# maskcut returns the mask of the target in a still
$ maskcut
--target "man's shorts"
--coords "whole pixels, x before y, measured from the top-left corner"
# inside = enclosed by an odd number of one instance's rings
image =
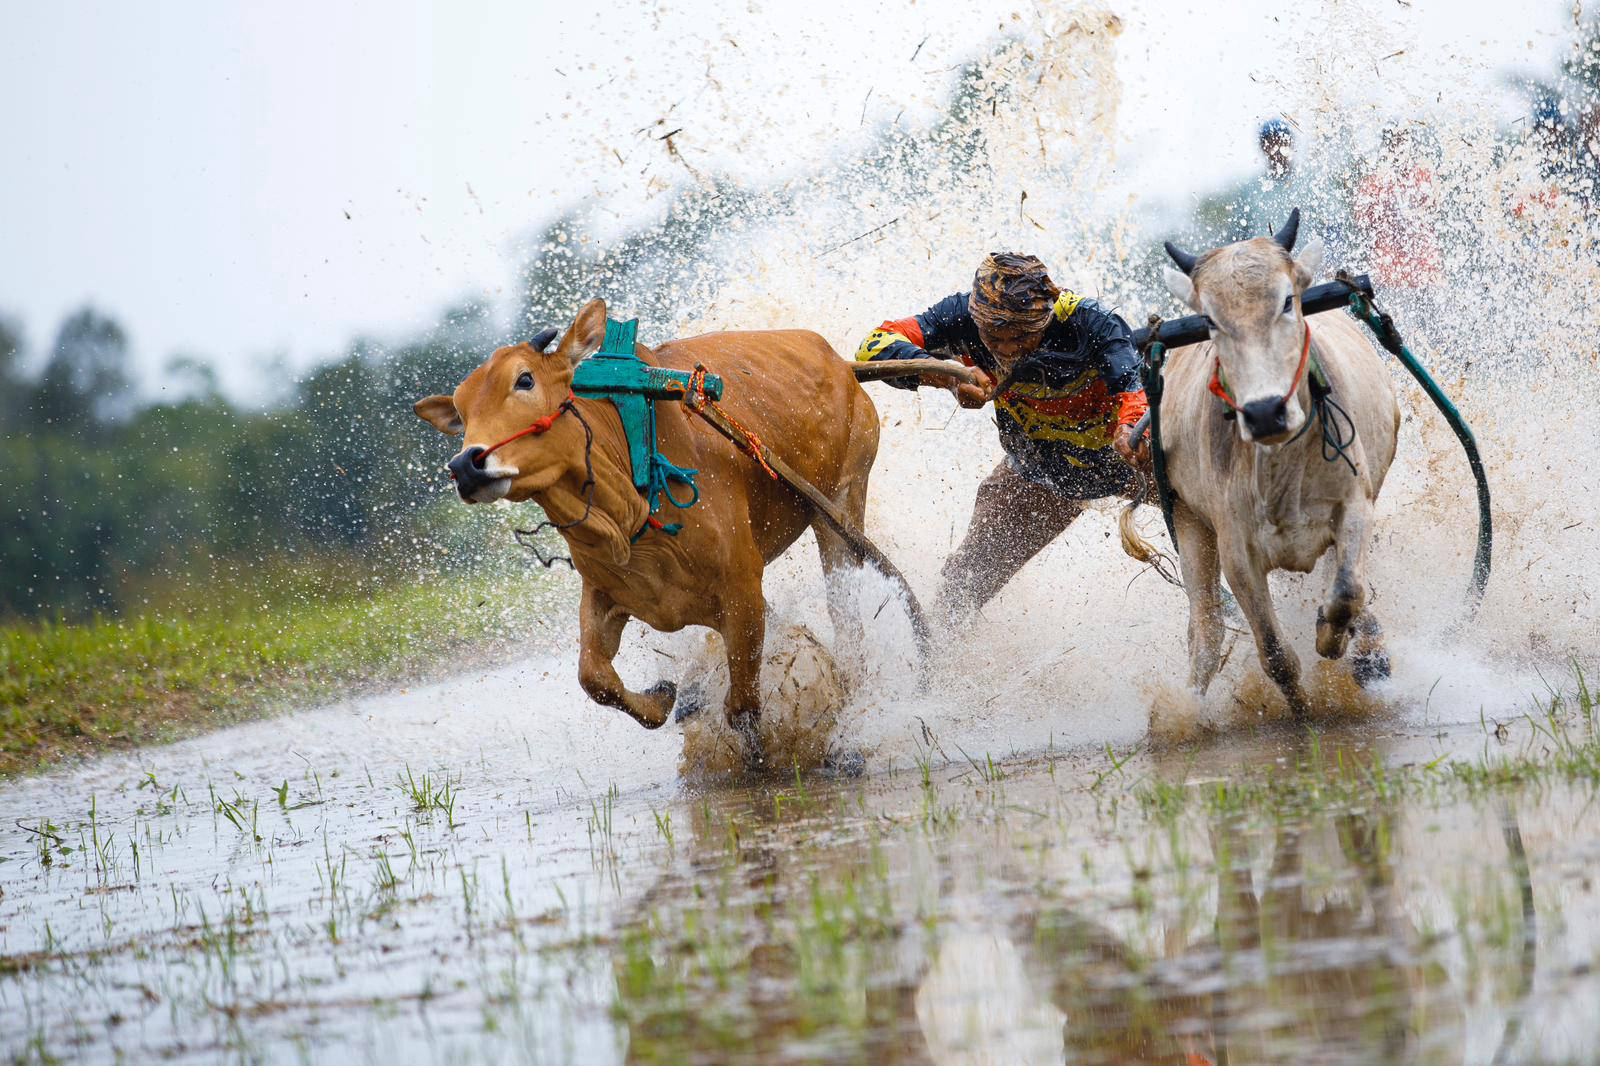
[[[1077,466],[1064,461],[1050,462],[1018,456],[1007,451],[1006,462],[1013,471],[1028,481],[1048,488],[1066,498],[1074,500],[1093,500],[1129,494],[1136,488],[1135,471],[1110,447],[1092,454],[1092,460],[1085,466]]]

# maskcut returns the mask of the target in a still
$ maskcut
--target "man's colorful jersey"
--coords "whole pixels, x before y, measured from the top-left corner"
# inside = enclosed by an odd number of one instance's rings
[[[1054,316],[1037,351],[1014,366],[1010,384],[994,399],[1002,446],[1024,471],[1046,475],[1050,480],[1083,483],[1090,468],[1105,469],[1120,481],[1122,471],[1107,467],[1109,459],[1122,464],[1110,447],[1117,427],[1136,423],[1147,407],[1129,327],[1119,316],[1074,293],[1063,291],[1054,306]],[[868,336],[856,354],[857,360],[922,358],[931,355],[957,358],[1003,380],[1005,375],[981,340],[968,308],[968,294],[958,292],[915,317],[885,322]],[[901,387],[916,388],[916,379],[890,379]],[[1090,477],[1088,481],[1097,484],[1105,479]]]

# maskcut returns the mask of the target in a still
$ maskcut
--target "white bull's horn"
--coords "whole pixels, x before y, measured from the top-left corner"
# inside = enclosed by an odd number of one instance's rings
[[[1191,274],[1197,262],[1197,257],[1182,250],[1168,240],[1164,245],[1166,251],[1169,256],[1185,275]]]
[[[1288,219],[1281,229],[1274,234],[1273,239],[1288,252],[1292,252],[1297,239],[1300,216],[1300,211],[1298,206],[1291,211]]]

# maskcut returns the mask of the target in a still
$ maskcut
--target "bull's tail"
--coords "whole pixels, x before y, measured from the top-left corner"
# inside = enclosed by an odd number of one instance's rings
[[[1122,549],[1128,556],[1149,567],[1168,583],[1181,588],[1183,583],[1175,576],[1173,559],[1141,536],[1134,519],[1135,511],[1150,495],[1151,483],[1140,473],[1138,490],[1119,514],[1118,523]]]

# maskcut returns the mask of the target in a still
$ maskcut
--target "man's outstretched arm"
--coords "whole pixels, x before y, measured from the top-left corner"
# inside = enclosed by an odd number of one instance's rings
[[[881,359],[958,358],[968,366],[976,366],[963,352],[978,348],[976,328],[968,310],[968,294],[956,293],[940,301],[919,315],[884,322],[869,334],[856,353],[857,361],[876,361]],[[888,379],[896,387],[913,389],[925,385],[951,389],[964,406],[980,406],[989,398],[983,386],[956,384],[944,377],[929,376],[925,378]],[[979,366],[978,371],[984,377],[990,376]]]
[[[925,336],[917,317],[885,321],[870,333],[858,349],[855,356],[857,361],[868,361],[927,358],[931,355],[925,346]],[[887,383],[899,388],[916,389],[920,382],[917,377],[887,378]]]
[[[1142,443],[1136,455],[1132,445],[1133,428],[1148,410],[1148,402],[1142,384],[1140,359],[1132,344],[1131,331],[1122,317],[1087,300],[1077,313],[1083,315],[1082,325],[1090,334],[1103,357],[1102,374],[1108,391],[1114,397],[1117,407],[1113,445],[1118,454],[1131,463],[1148,460],[1148,446]]]

